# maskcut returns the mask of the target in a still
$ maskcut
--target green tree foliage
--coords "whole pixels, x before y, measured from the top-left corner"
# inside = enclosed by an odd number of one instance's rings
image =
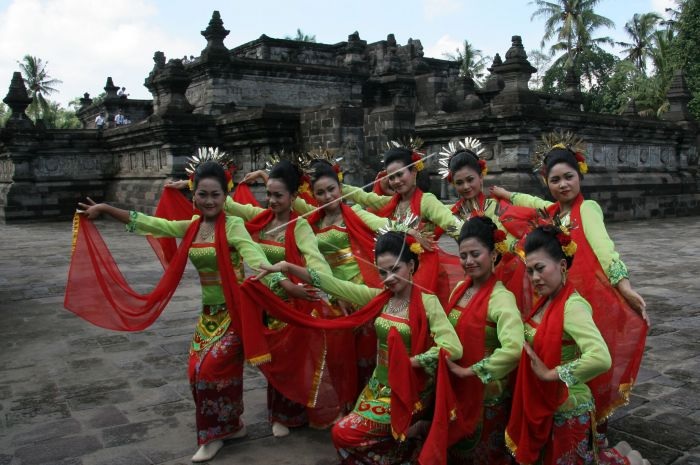
[[[303,32],[299,27],[296,32],[296,36],[293,37],[288,35],[284,37],[286,38],[284,39],[298,41],[315,43],[316,41],[316,36],[314,35],[308,35]]]
[[[2,102],[0,100],[0,127],[4,127],[6,122],[10,115],[10,111],[9,107]]]
[[[625,24],[624,30],[630,38],[632,42],[618,42],[617,44],[626,48],[622,51],[625,55],[625,59],[629,60],[636,64],[642,71],[646,70],[647,59],[651,56],[653,38],[657,25],[662,19],[658,14],[651,12],[642,14],[635,13],[632,19]]]
[[[481,86],[486,72],[486,68],[492,57],[483,55],[482,51],[475,48],[468,40],[464,40],[462,49],[456,49],[455,53],[445,53],[444,56],[448,59],[460,63],[460,76],[464,77],[468,77],[474,80],[477,85]]]
[[[669,46],[670,68],[684,70],[687,84],[693,96],[690,105],[690,109],[696,119],[700,120],[700,0],[683,0],[679,5],[677,18],[673,19],[675,23],[674,28],[678,34]]]
[[[532,75],[529,83],[532,90],[542,90],[544,77],[551,59],[550,55],[540,50],[533,49],[528,52],[528,60],[532,66],[536,68],[536,72]]]
[[[54,87],[62,82],[49,76],[47,68],[48,63],[32,55],[25,55],[22,61],[18,63],[29,94],[33,100],[27,109],[27,114],[33,119],[49,117],[48,112],[50,111],[49,104],[45,97],[58,90]]]
[[[608,18],[595,13],[594,8],[601,0],[559,0],[553,1],[535,0],[531,3],[538,7],[530,18],[543,17],[545,21],[545,29],[541,44],[543,48],[548,41],[555,40],[555,44],[550,47],[550,52],[553,56],[560,52],[564,52],[552,66],[576,66],[575,62],[591,48],[606,43],[613,44],[613,40],[608,37],[593,37],[596,30],[602,27],[614,27],[614,22]]]

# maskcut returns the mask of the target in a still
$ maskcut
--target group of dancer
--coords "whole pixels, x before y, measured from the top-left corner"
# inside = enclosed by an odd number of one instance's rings
[[[540,172],[555,203],[496,187],[483,192],[487,167],[476,139],[450,143],[440,154],[441,173],[455,189],[459,199],[450,207],[422,188],[424,155],[415,147],[395,144],[383,154],[384,169],[370,192],[343,183],[341,166],[328,153],[309,154],[301,161],[280,160],[268,171],[249,172],[231,196],[233,182],[227,159],[216,151],[201,151],[189,166],[190,180],[167,183],[155,217],[88,200],[80,204],[74,223],[74,247],[64,306],[96,325],[115,330],[138,331],[148,327],[162,312],[178,284],[188,258],[198,271],[202,290],[201,310],[190,348],[188,375],[196,409],[197,449],[192,462],[211,460],[228,439],[244,437],[242,388],[244,362],[257,366],[268,379],[268,411],[274,437],[282,437],[298,426],[331,427],[332,440],[343,464],[636,464],[648,463],[625,442],[609,447],[605,433],[606,420],[628,397],[640,364],[649,322],[644,301],[631,287],[627,271],[605,229],[602,212],[596,201],[584,200],[579,188],[588,167],[576,140],[562,135],[542,151]],[[104,213],[124,223],[128,231],[160,239],[151,243],[166,270],[151,293],[141,294],[129,286],[91,221]],[[263,179],[269,206],[260,208],[246,185]],[[435,239],[444,233],[458,241],[458,257],[440,250]],[[178,191],[187,185],[192,189],[192,203]],[[243,263],[255,272],[246,279]],[[168,238],[182,238],[178,247]]]

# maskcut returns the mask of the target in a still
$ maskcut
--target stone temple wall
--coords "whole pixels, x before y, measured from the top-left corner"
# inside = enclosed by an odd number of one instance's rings
[[[23,113],[30,101],[19,73],[14,75],[5,101],[13,112],[5,128],[0,129],[0,221],[11,221],[70,218],[78,200],[87,196],[152,213],[166,177],[184,177],[185,158],[203,146],[215,146],[232,154],[238,167],[237,180],[250,170],[264,168],[268,153],[334,149],[342,161],[348,182],[359,185],[371,181],[381,166],[380,157],[391,139],[420,136],[428,152],[436,152],[451,140],[477,136],[485,146],[489,169],[486,184],[500,184],[512,190],[547,195],[544,188],[533,174],[530,161],[542,134],[557,130],[571,130],[586,140],[589,171],[582,185],[585,196],[599,200],[610,220],[700,214],[700,188],[698,174],[698,126],[686,109],[690,97],[681,71],[677,72],[668,94],[670,110],[661,121],[637,117],[633,101],[624,115],[603,115],[580,112],[581,95],[577,76],[567,76],[567,93],[555,96],[529,90],[528,81],[533,71],[519,37],[514,35],[504,60],[497,54],[485,84],[479,88],[471,80],[460,77],[457,63],[424,57],[419,39],[401,45],[389,34],[385,40],[368,44],[355,32],[338,44],[317,44],[270,38],[265,36],[229,50],[222,43],[228,33],[217,11],[202,34],[208,43],[194,60],[167,60],[161,51],[154,54],[154,67],[143,83],[154,97],[151,101],[120,99],[110,77],[105,85],[106,100],[96,104],[86,94],[78,112],[85,130],[47,130],[35,126]],[[94,129],[94,116],[102,111],[111,116],[117,107],[129,108],[136,117],[129,126]],[[427,163],[434,192],[446,199],[454,195],[449,186],[438,177],[435,158]]]

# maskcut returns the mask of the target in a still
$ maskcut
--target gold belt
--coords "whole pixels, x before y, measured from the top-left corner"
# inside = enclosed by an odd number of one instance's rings
[[[325,255],[326,260],[330,266],[336,266],[348,263],[354,261],[353,253],[351,248],[345,248]]]
[[[221,280],[219,272],[199,272],[200,282],[202,286],[206,286],[221,285]]]

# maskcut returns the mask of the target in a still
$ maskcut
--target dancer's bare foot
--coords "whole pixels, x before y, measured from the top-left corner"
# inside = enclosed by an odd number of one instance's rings
[[[287,436],[291,433],[288,427],[278,422],[273,422],[272,427],[272,432],[274,437],[278,437],[278,438]]]
[[[211,442],[203,445],[202,445],[190,460],[195,463],[204,462],[211,460],[219,451],[223,446],[223,440],[215,440]]]

